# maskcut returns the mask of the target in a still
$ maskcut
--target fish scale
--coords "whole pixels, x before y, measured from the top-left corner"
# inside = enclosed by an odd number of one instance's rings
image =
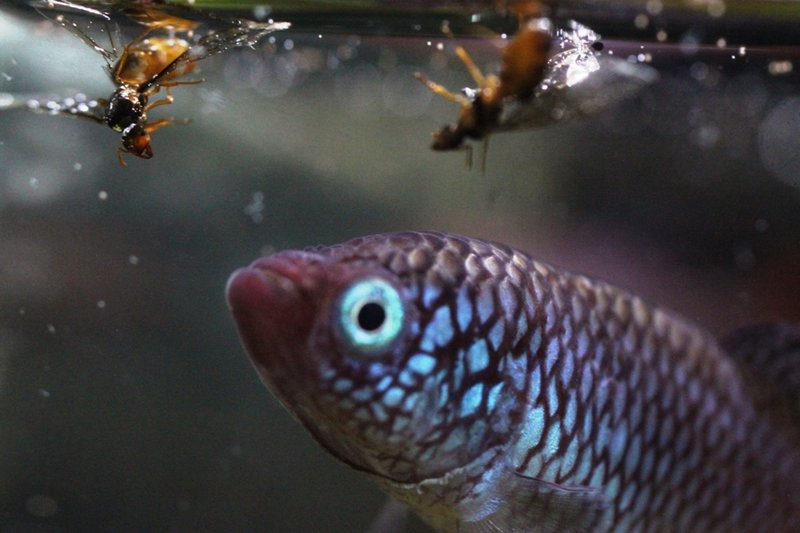
[[[797,428],[784,428],[757,406],[738,366],[711,336],[683,319],[609,284],[561,271],[507,246],[448,234],[407,232],[359,238],[341,245],[277,253],[236,272],[228,283],[228,300],[245,347],[264,382],[330,453],[364,473],[440,531],[789,531],[800,527],[800,458]]]

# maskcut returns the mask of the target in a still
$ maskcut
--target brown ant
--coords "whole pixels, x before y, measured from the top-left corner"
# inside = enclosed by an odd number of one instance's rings
[[[186,39],[176,37],[174,32],[182,32],[188,35],[199,25],[194,21],[161,12],[154,8],[143,5],[126,13],[130,18],[148,27],[143,33],[125,46],[118,58],[112,41],[112,51],[107,50],[61,14],[54,19],[104,57],[109,76],[117,88],[108,99],[96,99],[96,105],[62,105],[57,102],[47,102],[43,110],[40,102],[33,101],[26,105],[30,109],[80,116],[105,125],[121,134],[121,146],[116,150],[120,164],[125,167],[124,152],[145,159],[152,159],[151,135],[154,131],[177,122],[172,117],[149,121],[146,113],[157,107],[173,103],[170,87],[199,83],[203,80],[181,81],[177,79],[194,70],[197,61],[235,47],[252,46],[267,33],[288,28],[291,24],[282,22],[262,24],[238,19],[227,21],[229,28],[218,32],[210,32],[191,45]],[[78,9],[109,21],[110,17],[102,12],[61,0],[51,0],[49,4]],[[149,101],[163,86],[166,90],[166,97],[154,101]],[[155,30],[166,30],[168,35],[149,36]]]
[[[463,147],[465,139],[487,140],[490,133],[549,125],[596,113],[633,94],[657,79],[657,71],[649,66],[614,57],[610,54],[599,55],[604,46],[595,31],[572,20],[566,21],[564,28],[553,29],[550,19],[542,16],[542,6],[534,1],[520,3],[514,11],[521,21],[519,32],[503,51],[500,74],[484,76],[463,47],[457,46],[455,52],[479,87],[476,89],[467,88],[457,94],[417,73],[416,77],[433,92],[461,106],[458,123],[444,127],[433,135],[433,150],[454,150]],[[467,144],[468,155],[467,164],[471,166],[471,149]],[[452,38],[452,34],[445,23],[442,30]]]
[[[458,121],[455,125],[447,125],[433,135],[432,149],[437,150],[452,150],[460,148],[466,138],[478,140],[484,139],[499,126],[504,106],[508,100],[524,101],[531,98],[537,85],[542,81],[548,62],[552,38],[550,19],[534,16],[523,21],[515,38],[505,47],[502,57],[502,64],[499,74],[484,76],[467,51],[460,45],[456,47],[455,52],[477,85],[477,89],[465,89],[463,94],[454,93],[443,86],[430,80],[419,72],[414,76],[436,94],[462,106]],[[445,22],[442,29],[449,37],[453,36]]]
[[[145,39],[147,32],[127,45],[116,63],[111,70],[111,76],[117,87],[108,100],[99,102],[105,103],[105,112],[102,122],[114,130],[122,134],[122,145],[117,151],[120,163],[124,166],[123,153],[130,153],[141,158],[148,159],[153,156],[149,134],[176,121],[171,117],[148,122],[147,112],[156,107],[173,103],[170,87],[199,83],[203,80],[181,81],[175,80],[195,69],[194,60],[187,58],[186,54],[191,47],[185,39],[157,36]],[[167,92],[164,98],[151,102],[147,102],[151,96],[159,91],[160,87],[165,87]]]

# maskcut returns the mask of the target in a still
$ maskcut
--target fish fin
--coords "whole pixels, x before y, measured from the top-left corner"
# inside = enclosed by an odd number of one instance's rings
[[[738,366],[758,407],[784,419],[800,430],[800,324],[763,324],[743,328],[735,331],[722,341],[722,345]]]
[[[409,515],[408,507],[393,498],[389,497],[384,505],[367,530],[367,533],[401,533],[405,530]]]
[[[606,497],[599,488],[580,486],[564,486],[515,473],[514,479],[499,499],[499,504],[493,512],[479,520],[459,524],[458,533],[579,533],[596,531],[601,529],[608,505]]]

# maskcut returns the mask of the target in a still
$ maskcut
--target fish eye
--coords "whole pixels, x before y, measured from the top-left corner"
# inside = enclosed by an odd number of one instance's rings
[[[348,347],[365,355],[379,354],[397,339],[403,327],[405,312],[400,294],[392,285],[379,278],[368,278],[357,281],[345,289],[338,300],[334,311],[341,335]]]

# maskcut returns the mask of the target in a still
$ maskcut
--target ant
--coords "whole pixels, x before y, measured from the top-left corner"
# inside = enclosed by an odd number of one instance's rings
[[[477,85],[478,89],[464,89],[464,94],[453,93],[443,86],[430,80],[419,72],[414,76],[436,94],[462,106],[458,121],[455,125],[447,125],[433,135],[432,149],[440,151],[460,149],[466,137],[481,141],[500,125],[505,103],[511,99],[522,102],[531,98],[535,89],[543,79],[550,55],[552,36],[551,24],[549,18],[541,17],[537,8],[520,14],[521,26],[516,36],[503,50],[502,65],[499,74],[484,76],[463,46],[457,46],[455,52]],[[445,34],[452,38],[453,34],[445,21],[442,28]]]
[[[152,7],[143,6],[130,10],[126,15],[147,27],[145,31],[126,45],[119,55],[112,42],[112,51],[107,50],[79,28],[77,24],[58,14],[54,20],[104,57],[108,74],[116,88],[108,99],[98,99],[91,105],[70,105],[76,99],[67,99],[64,105],[57,102],[46,102],[45,111],[83,117],[105,125],[121,134],[121,145],[116,151],[121,166],[127,166],[122,155],[128,153],[143,159],[152,159],[151,134],[157,130],[174,123],[187,123],[188,120],[177,121],[172,117],[149,121],[147,114],[151,109],[173,103],[172,87],[200,83],[204,80],[181,81],[177,79],[194,70],[197,61],[235,47],[248,46],[253,47],[260,38],[268,33],[289,28],[291,24],[283,22],[258,23],[237,19],[226,21],[231,27],[218,32],[211,32],[200,38],[194,46],[185,39],[176,37],[175,32],[182,32],[189,36],[198,26],[197,22],[161,12]],[[61,0],[50,0],[50,6],[61,6],[84,11],[110,22],[110,18],[106,13]],[[162,86],[166,89],[166,97],[150,102],[150,98],[158,92]],[[39,110],[41,102],[32,101],[26,104],[29,109]],[[156,30],[165,30],[167,35],[150,36]]]
[[[146,37],[153,31],[162,27],[160,23],[149,25],[148,29],[125,47],[115,63],[110,63],[113,56],[103,49],[101,53],[106,60],[108,73],[117,88],[107,100],[103,99],[97,101],[106,108],[102,117],[95,115],[87,116],[122,134],[122,145],[116,149],[121,166],[126,166],[122,154],[129,153],[144,159],[150,159],[153,155],[150,139],[151,133],[174,122],[172,117],[148,122],[147,112],[156,107],[173,103],[173,98],[169,89],[175,86],[199,83],[203,80],[183,81],[174,80],[194,70],[194,62],[184,56],[191,47],[186,40],[170,36]],[[191,31],[197,26],[193,22],[172,17],[166,27],[172,31]],[[158,91],[164,86],[168,92],[164,98],[152,102],[148,99]],[[56,20],[65,25],[63,16],[59,15]]]
[[[550,19],[542,15],[541,4],[531,1],[518,5],[514,11],[520,20],[520,29],[514,39],[503,50],[501,68],[498,74],[484,76],[463,46],[457,46],[455,52],[477,84],[477,89],[466,88],[459,95],[417,73],[415,77],[436,94],[462,106],[456,125],[447,125],[433,135],[432,149],[439,151],[461,149],[466,139],[487,140],[490,133],[549,125],[596,113],[634,94],[658,78],[657,71],[649,66],[613,57],[611,53],[600,55],[604,47],[597,33],[570,19],[563,28],[553,29]],[[467,165],[471,168],[471,147],[467,145]],[[446,22],[442,29],[447,36],[454,37]]]

